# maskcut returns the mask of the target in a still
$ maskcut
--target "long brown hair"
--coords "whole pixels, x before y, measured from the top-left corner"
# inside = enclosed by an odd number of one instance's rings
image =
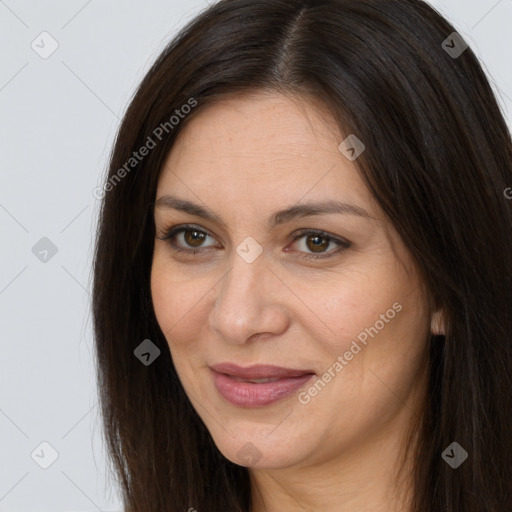
[[[503,512],[512,510],[512,228],[511,204],[503,192],[512,185],[512,140],[488,80],[472,50],[453,37],[454,27],[430,6],[419,0],[223,0],[209,7],[184,27],[163,51],[140,84],[121,123],[111,157],[100,216],[94,265],[93,316],[101,411],[109,458],[121,489],[126,512],[184,511],[192,508],[200,512],[249,512],[252,503],[248,469],[230,462],[220,452],[186,396],[174,368],[168,345],[155,317],[150,292],[150,275],[154,237],[153,205],[160,168],[181,129],[204,108],[232,93],[269,89],[299,96],[312,95],[327,105],[344,133],[356,133],[367,148],[357,161],[360,174],[414,258],[435,303],[446,311],[446,336],[430,339],[428,398],[421,421],[421,443],[416,447],[413,512]],[[455,470],[444,461],[441,453],[454,441],[468,451],[468,459]],[[133,353],[145,338],[160,348],[160,356],[147,367]]]

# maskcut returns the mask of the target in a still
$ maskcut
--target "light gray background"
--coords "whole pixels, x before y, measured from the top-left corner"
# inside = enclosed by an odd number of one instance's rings
[[[0,0],[0,226],[1,230],[0,301],[0,332],[2,337],[0,367],[0,512],[120,511],[119,495],[106,478],[106,460],[101,436],[92,359],[92,334],[90,310],[91,262],[99,202],[92,191],[101,184],[116,129],[134,89],[167,41],[193,16],[208,5],[206,0],[190,0],[185,3],[174,0],[65,0],[55,1]],[[432,2],[456,27],[484,63],[508,121],[512,120],[512,29],[512,0],[437,0]],[[30,45],[45,30],[58,42],[58,48],[47,60],[40,57]],[[30,455],[45,440],[58,452],[58,459],[47,469],[42,469]],[[44,263],[32,253],[32,248],[42,237],[48,237],[59,251]],[[37,450],[40,461],[49,456],[48,449]]]

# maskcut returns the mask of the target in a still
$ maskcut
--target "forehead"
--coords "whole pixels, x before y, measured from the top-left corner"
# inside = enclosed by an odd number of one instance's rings
[[[181,192],[189,197],[191,190],[202,196],[230,199],[236,202],[241,200],[241,191],[246,201],[268,202],[273,196],[278,204],[294,204],[307,194],[307,199],[322,199],[328,194],[332,198],[364,202],[367,206],[373,202],[358,173],[355,163],[348,160],[337,148],[344,137],[327,107],[309,97],[291,97],[274,92],[259,92],[230,97],[208,106],[194,116],[184,127],[178,136],[162,168],[159,181],[159,193]]]
[[[285,96],[276,92],[264,91],[225,98],[214,104],[207,106],[188,123],[180,133],[173,147],[189,146],[188,150],[203,150],[207,148],[215,154],[229,153],[229,155],[238,154],[264,162],[269,155],[285,156],[289,154],[301,153],[302,159],[313,158],[313,154],[322,151],[337,155],[337,148],[341,134],[334,120],[324,105],[310,98]],[[267,150],[263,153],[254,150],[256,144],[260,150],[263,144]]]

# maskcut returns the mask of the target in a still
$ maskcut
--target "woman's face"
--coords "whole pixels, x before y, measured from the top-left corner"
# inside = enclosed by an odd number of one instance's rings
[[[356,166],[338,147],[349,134],[342,135],[324,107],[301,100],[295,101],[276,93],[231,98],[201,111],[181,132],[163,167],[156,196],[155,218],[156,234],[151,279],[152,296],[157,320],[168,342],[177,373],[190,400],[224,456],[237,464],[259,468],[280,468],[317,463],[359,452],[372,443],[404,433],[425,389],[426,348],[431,322],[423,288],[408,252],[359,177]],[[213,372],[212,366],[228,362],[240,366],[246,378],[277,377],[275,382],[253,383],[220,373],[237,374],[228,366]],[[295,371],[287,374],[263,369],[258,373],[247,373],[247,366],[270,365]],[[318,212],[317,203],[344,203],[335,211]],[[188,228],[162,241],[171,227]],[[200,214],[205,210],[215,215],[208,218]]]

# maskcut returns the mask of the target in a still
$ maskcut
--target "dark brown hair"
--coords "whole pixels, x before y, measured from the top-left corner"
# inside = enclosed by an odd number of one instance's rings
[[[155,318],[150,291],[150,275],[155,234],[153,206],[160,169],[180,130],[203,109],[229,95],[266,89],[304,97],[312,95],[327,105],[344,133],[355,133],[367,148],[356,162],[362,177],[414,258],[435,304],[446,312],[446,336],[430,338],[428,399],[421,420],[421,442],[415,449],[414,512],[503,512],[512,510],[512,240],[511,201],[504,198],[504,190],[512,185],[512,145],[510,134],[486,76],[470,47],[456,57],[441,45],[456,29],[431,7],[420,0],[220,0],[191,21],[166,47],[140,84],[121,123],[110,160],[108,183],[103,199],[95,253],[93,309],[100,404],[109,457],[121,488],[126,512],[176,512],[194,508],[199,512],[249,512],[252,503],[248,469],[230,462],[219,452],[206,428],[189,401],[176,374],[166,340]],[[455,440],[469,453],[467,461],[453,470],[440,455]],[[134,356],[134,349],[149,338],[162,352],[149,367]],[[135,163],[129,159],[151,139],[155,146]],[[184,115],[170,122],[177,109]],[[194,109],[181,108],[196,101]]]

